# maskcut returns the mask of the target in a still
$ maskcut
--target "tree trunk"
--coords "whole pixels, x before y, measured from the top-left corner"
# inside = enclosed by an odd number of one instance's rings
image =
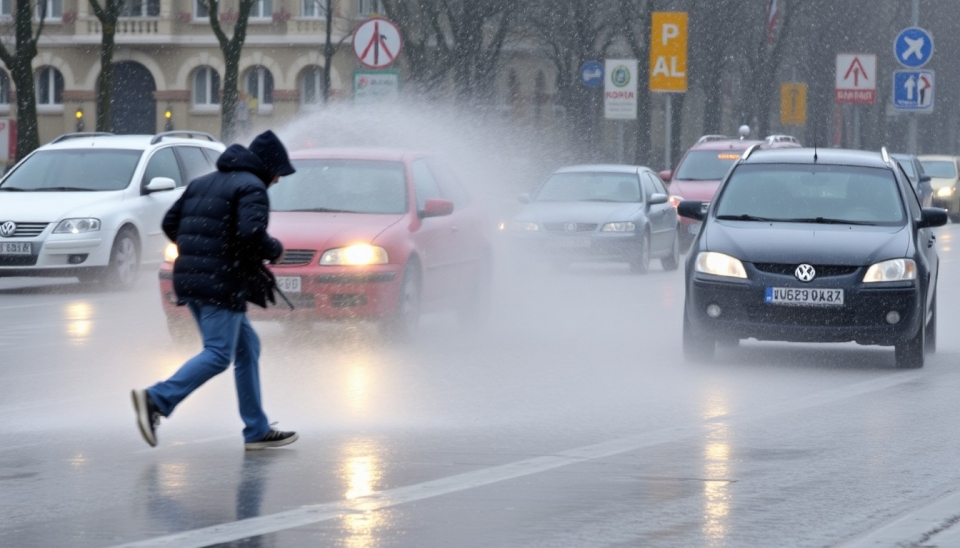
[[[330,90],[331,86],[330,69],[335,51],[331,42],[332,38],[332,21],[333,17],[332,10],[332,0],[328,0],[326,10],[325,35],[325,41],[323,50],[324,64],[322,76],[322,99],[324,103],[328,103],[330,99]]]
[[[112,115],[111,111],[112,91],[112,75],[113,65],[112,61],[115,50],[115,42],[116,18],[111,21],[101,21],[102,29],[102,34],[100,54],[100,72],[97,83],[96,112],[96,130],[103,132],[112,131]]]
[[[31,62],[32,58],[24,58],[18,57],[16,62],[11,68],[11,75],[17,90],[17,159],[21,159],[40,146],[37,118],[36,97],[34,92],[35,84]]]
[[[222,108],[222,139],[224,143],[230,143],[239,137],[240,130],[237,126],[236,110],[240,102],[239,93],[239,64],[242,48],[234,46],[223,50],[225,68],[223,88],[223,94],[221,98]]]

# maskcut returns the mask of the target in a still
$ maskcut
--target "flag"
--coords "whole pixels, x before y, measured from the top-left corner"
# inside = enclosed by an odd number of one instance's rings
[[[773,44],[775,41],[775,31],[778,20],[779,11],[778,8],[778,0],[769,0],[768,7],[767,30],[767,39],[769,44]]]

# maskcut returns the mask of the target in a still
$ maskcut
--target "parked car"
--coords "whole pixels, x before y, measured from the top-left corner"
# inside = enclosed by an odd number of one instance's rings
[[[931,184],[933,191],[932,203],[934,207],[939,207],[947,210],[953,222],[960,222],[960,183],[960,171],[957,157],[944,155],[921,155],[919,159],[925,173],[931,177]]]
[[[325,320],[369,320],[379,323],[390,337],[405,338],[415,333],[421,312],[453,308],[465,324],[472,325],[483,320],[488,302],[492,262],[488,220],[466,191],[451,168],[438,157],[421,152],[373,149],[312,149],[289,154],[297,171],[269,188],[271,215],[268,231],[282,242],[285,252],[279,264],[269,266],[295,309],[290,311],[282,299],[266,309],[250,307],[250,318],[298,323]],[[159,282],[162,301],[172,336],[183,338],[196,331],[185,307],[177,307],[172,284],[172,263],[176,258],[175,246],[171,244],[166,262],[160,267]]]
[[[521,253],[541,257],[557,265],[587,261],[611,261],[628,263],[634,272],[642,273],[648,270],[652,258],[659,258],[665,270],[676,270],[679,265],[680,250],[678,217],[664,184],[651,169],[640,166],[614,165],[580,165],[562,168],[550,175],[534,193],[521,195],[520,200],[526,205],[512,221],[501,226]]]
[[[752,147],[757,146],[764,148],[796,148],[801,146],[797,139],[788,135],[771,135],[762,140],[748,140],[749,129],[746,125],[740,128],[740,138],[733,138],[723,135],[704,135],[681,157],[674,170],[665,170],[660,172],[660,177],[667,182],[675,204],[685,199],[702,201],[708,203],[714,195],[721,181],[743,152]],[[681,251],[685,253],[689,248],[701,224],[685,217],[681,222]]]
[[[932,200],[933,192],[930,175],[925,174],[923,167],[919,159],[916,155],[908,154],[890,154],[904,171],[911,183],[918,196],[923,207],[932,207]]]
[[[159,265],[167,242],[160,225],[162,217],[191,179],[213,170],[224,145],[208,134],[185,131],[172,131],[154,135],[113,135],[105,133],[83,133],[65,134],[29,154],[0,180],[0,276],[38,276],[77,277],[82,281],[97,281],[119,289],[132,288],[142,265]]]
[[[706,212],[701,201],[684,201],[678,207],[680,214],[704,222],[686,265],[686,282],[682,348],[687,358],[702,359],[711,357],[717,343],[735,343],[744,338],[798,342],[854,342],[870,345],[894,346],[897,368],[922,368],[925,354],[936,350],[938,256],[932,229],[948,222],[943,209],[921,207],[915,192],[885,149],[881,153],[828,149],[762,150],[749,149],[728,174]]]

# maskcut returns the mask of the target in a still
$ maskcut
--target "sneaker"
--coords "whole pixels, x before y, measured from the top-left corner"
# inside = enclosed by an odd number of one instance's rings
[[[156,433],[155,431],[160,422],[161,414],[150,398],[146,390],[135,390],[131,392],[133,403],[137,416],[137,422],[141,433],[145,441],[152,447],[157,445]]]
[[[298,439],[298,435],[294,432],[288,432],[280,431],[272,428],[261,440],[250,442],[245,442],[244,446],[246,450],[257,450],[276,447],[279,447],[293,443]]]

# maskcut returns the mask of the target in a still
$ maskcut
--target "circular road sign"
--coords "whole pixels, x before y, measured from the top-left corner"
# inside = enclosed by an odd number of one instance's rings
[[[402,49],[402,38],[398,27],[391,21],[384,18],[375,17],[365,21],[358,26],[354,33],[353,40],[353,48],[358,61],[365,67],[371,69],[383,69],[388,67],[396,61]]]
[[[905,67],[912,68],[918,68],[923,66],[931,59],[934,49],[933,39],[931,34],[927,31],[918,27],[911,27],[903,30],[899,33],[894,43],[894,53],[898,62]]]
[[[582,64],[580,72],[582,84],[587,87],[595,88],[600,87],[603,83],[603,74],[604,70],[602,65],[597,61],[587,61]]]

